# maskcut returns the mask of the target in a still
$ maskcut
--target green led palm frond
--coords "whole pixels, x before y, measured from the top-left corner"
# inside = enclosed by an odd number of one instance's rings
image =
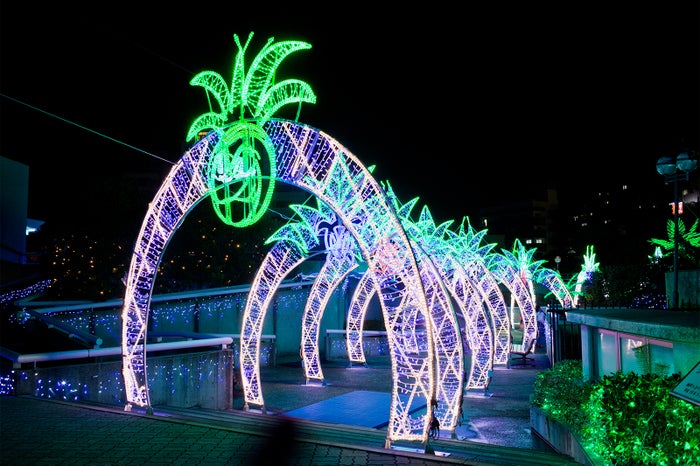
[[[310,247],[318,245],[318,237],[315,231],[315,226],[316,222],[311,219],[315,216],[319,216],[321,212],[311,207],[304,205],[294,204],[289,206],[300,218],[300,220],[292,220],[273,233],[266,241],[265,244],[269,244],[273,242],[287,241],[295,244],[303,255],[308,255]]]
[[[492,253],[492,249],[497,245],[494,243],[488,243],[482,244],[488,231],[486,230],[475,230],[470,223],[468,217],[463,217],[462,222],[459,227],[455,236],[451,241],[456,251],[460,254],[466,253],[475,258],[483,259]]]
[[[213,71],[202,71],[192,78],[190,85],[202,87],[218,108],[198,116],[191,125],[186,136],[186,141],[196,141],[200,134],[216,131],[222,134],[213,151],[206,169],[207,184],[214,209],[218,216],[224,223],[237,227],[245,227],[258,221],[269,207],[277,174],[274,145],[262,127],[281,108],[289,104],[316,103],[316,96],[308,83],[295,79],[287,79],[274,84],[276,72],[282,61],[293,52],[312,48],[309,44],[301,41],[284,41],[276,43],[271,37],[253,60],[247,73],[245,67],[245,54],[254,35],[252,31],[244,45],[234,33],[234,40],[238,50],[235,57],[230,87],[221,75]]]
[[[696,248],[700,248],[700,233],[698,230],[700,220],[696,219],[689,230],[680,218],[678,221],[678,237],[679,250],[683,253],[685,249]],[[653,238],[648,241],[652,244],[660,247],[664,250],[663,257],[671,255],[674,249],[676,237],[674,220],[667,220],[667,231],[668,239]]]
[[[583,294],[577,286],[578,284],[578,274],[575,274],[570,277],[565,283],[565,285],[567,289],[573,297],[575,297]]]
[[[303,256],[307,256],[309,251],[308,238],[316,237],[308,230],[308,226],[300,222],[291,222],[284,225],[276,231],[266,240],[265,244],[270,244],[274,242],[279,242],[286,241],[295,245]]]
[[[273,84],[274,76],[283,59],[293,52],[312,48],[310,44],[300,41],[286,41],[273,43],[274,38],[268,39],[267,43],[254,59],[246,75],[245,70],[245,53],[255,33],[251,32],[245,44],[241,45],[238,35],[233,34],[238,50],[234,63],[230,89],[224,79],[219,73],[212,71],[202,71],[192,78],[190,85],[203,87],[218,104],[219,112],[209,112],[198,117],[190,127],[186,139],[193,142],[202,131],[220,129],[234,118],[242,119],[247,118],[259,119],[258,124],[262,125],[281,107],[288,104],[316,103],[316,96],[308,83],[295,79],[289,79]],[[239,114],[235,115],[237,109]]]
[[[450,220],[444,222],[439,225],[435,224],[432,214],[427,206],[424,206],[421,211],[418,222],[416,224],[423,239],[423,244],[430,249],[438,251],[444,250],[444,248],[449,248],[448,244],[446,241],[449,229],[454,221]]]
[[[335,224],[337,220],[334,211],[324,202],[316,197],[317,208],[302,204],[294,204],[290,205],[290,209],[296,214],[290,221],[275,232],[266,240],[265,244],[269,244],[273,242],[286,241],[294,243],[305,256],[309,254],[310,249],[319,245],[319,241],[322,236],[327,240],[328,235],[327,228],[320,225],[331,225]]]
[[[419,200],[419,197],[416,197],[406,202],[402,206],[394,196],[395,205],[399,218],[404,219],[410,219],[410,215]]]
[[[438,236],[442,237],[444,233],[454,222],[454,220],[450,220],[446,221],[439,225],[435,225],[434,219],[427,205],[422,208],[419,218],[418,224],[425,225],[426,233],[428,233],[432,236]]]
[[[585,283],[590,281],[593,274],[600,271],[598,262],[595,262],[595,254],[593,251],[593,245],[588,245],[586,248],[586,252],[583,257],[584,261],[578,274],[575,276],[576,280],[574,287],[574,291],[571,293],[574,300],[574,306],[578,305],[578,297],[583,295],[583,287]]]
[[[599,271],[599,263],[595,262],[596,255],[593,251],[593,245],[588,245],[586,250],[586,254],[584,256],[584,262],[582,266],[583,270],[588,273],[593,273]]]
[[[398,217],[403,220],[403,219],[410,220],[410,216],[411,212],[417,203],[420,197],[416,197],[405,203],[403,203],[399,200],[388,180],[381,183],[384,190],[388,199],[394,208],[396,212]]]
[[[526,249],[518,239],[515,239],[512,251],[502,250],[504,256],[512,267],[520,272],[521,276],[525,279],[531,279],[537,270],[546,260],[533,260],[536,248]]]

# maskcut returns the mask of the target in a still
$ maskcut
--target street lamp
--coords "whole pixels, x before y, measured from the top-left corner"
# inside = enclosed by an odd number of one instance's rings
[[[673,258],[673,285],[672,308],[677,310],[679,298],[678,283],[678,233],[679,229],[678,224],[679,207],[678,192],[678,180],[689,180],[689,173],[697,168],[697,160],[692,159],[686,151],[677,156],[675,160],[670,157],[662,157],[657,161],[656,166],[658,173],[664,176],[666,185],[672,181],[674,185],[674,202],[673,206],[674,226],[674,235],[673,239],[674,243]]]

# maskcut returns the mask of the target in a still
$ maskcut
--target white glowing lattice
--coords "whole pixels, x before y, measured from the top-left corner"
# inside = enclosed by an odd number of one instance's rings
[[[318,331],[321,317],[330,293],[356,264],[353,252],[354,241],[343,227],[338,225],[331,226],[335,220],[335,216],[329,212],[324,203],[318,202],[320,209],[316,210],[306,206],[291,206],[303,220],[300,224],[288,224],[271,238],[277,240],[289,237],[298,238],[303,235],[295,229],[312,230],[323,239],[327,256],[326,262],[319,273],[306,305],[302,325],[302,346],[301,351],[304,362],[304,368],[307,379],[323,379],[318,350]],[[463,358],[457,323],[448,298],[428,256],[422,252],[418,252],[422,259],[418,262],[423,283],[427,283],[425,292],[427,296],[434,333],[437,383],[437,408],[434,413],[446,429],[453,429],[456,424],[461,396],[462,363]],[[364,313],[358,312],[363,306],[355,306],[356,312],[350,311],[349,324],[352,329],[353,322],[364,321]],[[362,284],[359,289],[362,302],[369,294],[361,292],[365,286],[373,287],[372,274],[366,273]],[[414,251],[419,246],[412,244]],[[339,268],[338,264],[348,264]]]
[[[534,278],[535,282],[543,284],[554,296],[558,301],[563,309],[571,309],[574,305],[574,301],[568,288],[564,282],[559,272],[549,269],[543,268],[537,272]]]
[[[332,293],[345,278],[349,272],[358,266],[353,255],[347,247],[347,231],[341,226],[335,226],[333,236],[326,237],[325,245],[329,250],[327,257],[311,289],[302,317],[301,352],[303,359],[306,379],[324,380],[321,367],[318,340],[323,313]],[[338,241],[328,241],[330,237],[336,238]]]
[[[499,282],[486,265],[486,258],[490,256],[494,244],[483,244],[486,230],[475,231],[465,217],[456,234],[450,234],[449,242],[458,263],[462,265],[465,273],[473,285],[481,294],[487,307],[493,333],[493,365],[506,365],[511,342],[510,323],[506,302],[499,286]],[[470,376],[469,381],[470,387],[481,388],[488,374],[483,373],[483,370]],[[483,367],[483,363],[478,363],[477,368]],[[483,362],[485,355],[479,358]]]
[[[361,276],[351,299],[348,313],[346,329],[346,342],[349,361],[352,363],[358,363],[365,364],[366,360],[363,348],[363,331],[366,313],[372,297],[376,295],[375,285],[372,274],[366,273]]]
[[[332,209],[354,238],[379,290],[380,302],[384,316],[394,372],[394,386],[387,437],[388,442],[399,439],[410,440],[423,440],[427,431],[427,422],[424,416],[413,418],[414,404],[425,403],[435,395],[435,382],[429,311],[418,269],[408,241],[398,220],[392,215],[387,215],[389,207],[379,186],[364,167],[346,150],[330,137],[309,127],[281,121],[271,121],[266,125],[268,133],[276,148],[277,156],[278,179],[306,190]],[[250,377],[243,385],[247,403],[264,404],[259,388],[259,378],[255,377],[258,365],[257,354],[249,350],[241,360],[242,377]],[[252,332],[252,328],[263,324],[245,312],[241,346],[245,338],[244,332]],[[255,282],[251,291],[252,296],[263,282]],[[406,393],[410,396],[402,398],[398,395]],[[269,268],[266,273],[260,275],[270,276]]]
[[[274,245],[265,257],[253,281],[245,307],[240,339],[240,372],[246,411],[250,403],[261,406],[264,410],[264,402],[260,382],[260,366],[259,361],[260,339],[267,309],[283,279],[304,260],[303,252],[298,243],[280,241]],[[309,235],[307,244],[313,244],[315,236]]]
[[[487,267],[497,278],[502,283],[506,286],[511,293],[511,297],[517,304],[522,317],[523,335],[522,343],[523,347],[530,347],[537,338],[538,331],[537,327],[535,302],[533,300],[533,294],[527,282],[524,281],[520,271],[511,266],[511,262],[504,255],[493,254],[488,257],[487,262]]]
[[[464,325],[462,329],[472,351],[472,355],[466,389],[485,389],[489,382],[489,375],[493,365],[494,333],[482,302],[490,296],[482,294],[482,289],[476,286],[475,280],[491,274],[468,274],[465,267],[469,267],[472,271],[482,262],[479,255],[485,248],[477,249],[478,239],[464,236],[463,223],[458,234],[449,231],[450,221],[436,226],[427,205],[422,208],[418,221],[413,222],[410,217],[410,213],[416,203],[417,198],[401,205],[390,186],[387,182],[387,194],[394,204],[408,234],[417,239],[436,265],[442,280],[461,310]]]
[[[148,315],[150,310],[150,302],[157,270],[164,251],[173,234],[193,206],[206,196],[207,188],[205,171],[213,148],[219,139],[219,133],[213,132],[185,154],[173,167],[150,204],[135,244],[126,283],[126,290],[122,313],[122,338],[121,342],[124,380],[127,404],[127,411],[133,405],[150,407],[146,371],[146,360],[145,351]]]

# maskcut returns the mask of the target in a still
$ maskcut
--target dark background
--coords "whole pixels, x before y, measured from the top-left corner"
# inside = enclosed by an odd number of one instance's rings
[[[380,9],[365,5],[316,9],[302,6],[195,4],[182,8],[123,3],[80,7],[3,2],[0,8],[0,155],[30,165],[30,217],[48,220],[79,215],[100,222],[117,214],[140,220],[155,191],[145,181],[141,193],[119,178],[125,173],[147,173],[160,180],[187,147],[184,138],[193,118],[209,110],[204,89],[188,85],[195,73],[212,69],[228,79],[236,51],[233,34],[245,41],[250,31],[256,33],[246,55],[249,64],[268,38],[309,41],[313,48],[289,55],[279,68],[278,79],[293,77],[307,81],[317,94],[317,104],[303,106],[299,120],[331,134],[367,166],[377,164],[376,179],[389,180],[402,201],[418,196],[440,221],[471,215],[481,206],[530,196],[536,190],[554,186],[573,193],[628,180],[669,194],[654,166],[659,157],[697,149],[700,124],[698,5],[694,2],[638,3],[492,4],[452,7]]]

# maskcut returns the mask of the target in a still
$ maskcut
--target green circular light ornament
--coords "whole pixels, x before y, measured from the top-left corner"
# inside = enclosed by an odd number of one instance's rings
[[[262,217],[271,202],[276,174],[275,148],[267,133],[254,122],[242,120],[235,123],[226,129],[223,136],[214,149],[211,161],[207,168],[207,182],[213,207],[218,217],[226,224],[242,228],[252,225]]]

